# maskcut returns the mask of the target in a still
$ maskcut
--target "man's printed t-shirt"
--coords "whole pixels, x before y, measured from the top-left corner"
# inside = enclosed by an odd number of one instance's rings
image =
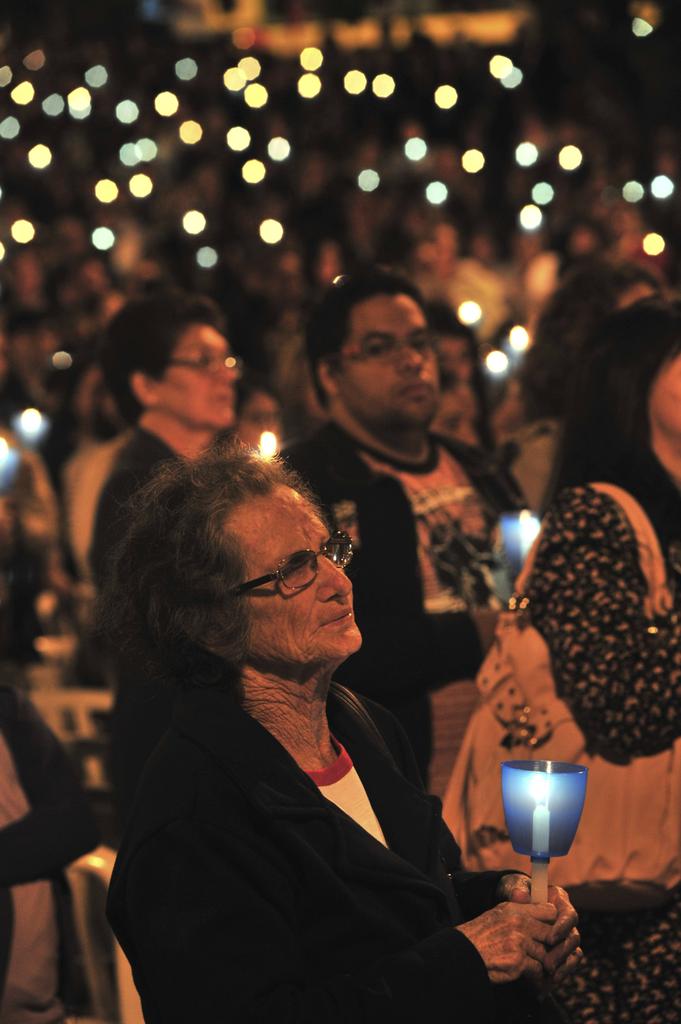
[[[468,610],[482,607],[497,608],[501,605],[495,594],[495,583],[492,573],[494,562],[492,534],[492,525],[485,515],[481,500],[461,466],[443,447],[437,446],[435,459],[421,470],[394,464],[363,450],[360,455],[375,473],[392,475],[401,485],[409,499],[415,520],[425,610],[430,613]],[[353,535],[353,524],[346,521],[344,527]]]

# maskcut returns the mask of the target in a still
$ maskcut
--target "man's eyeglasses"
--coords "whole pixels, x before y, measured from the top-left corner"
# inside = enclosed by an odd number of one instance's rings
[[[353,347],[341,353],[344,358],[353,361],[363,361],[377,363],[393,363],[406,351],[417,354],[425,359],[434,352],[436,345],[435,338],[427,333],[413,335],[405,339],[399,339],[390,334],[378,334],[372,335],[362,340],[357,347]]]
[[[232,354],[226,356],[205,353],[192,358],[171,358],[166,365],[177,366],[193,369],[202,374],[213,375],[224,369],[229,369],[238,380],[242,374],[242,360]]]
[[[282,561],[273,572],[243,583],[229,591],[234,596],[275,581],[287,591],[301,590],[309,585],[315,578],[318,572],[318,559],[319,555],[328,559],[335,565],[343,569],[350,563],[353,552],[352,541],[346,532],[336,531],[321,544],[318,552],[308,549],[295,552]]]

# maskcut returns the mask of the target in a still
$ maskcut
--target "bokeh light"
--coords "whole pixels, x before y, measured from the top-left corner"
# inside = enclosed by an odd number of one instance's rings
[[[439,205],[445,202],[448,196],[448,190],[446,185],[440,181],[432,181],[426,186],[425,193],[427,201],[433,205]]]
[[[136,147],[140,154],[143,161],[148,162],[153,161],[156,157],[158,153],[158,148],[156,143],[150,138],[145,137],[138,140],[136,144]]]
[[[27,105],[35,98],[35,89],[32,83],[28,81],[22,81],[13,88],[10,95],[15,104],[20,105]]]
[[[324,57],[322,52],[319,48],[310,46],[303,49],[299,58],[301,67],[307,71],[317,71],[322,65]]]
[[[117,104],[115,110],[115,115],[118,121],[124,124],[129,124],[133,123],[138,119],[140,111],[137,103],[129,99],[124,99]]]
[[[478,302],[471,300],[465,300],[458,305],[457,314],[462,323],[472,326],[480,322],[482,318],[482,309]]]
[[[458,100],[458,94],[456,89],[452,86],[448,84],[444,84],[437,87],[434,93],[434,100],[436,105],[442,109],[450,109],[455,106]]]
[[[250,184],[258,184],[265,178],[266,170],[264,163],[258,159],[250,159],[242,166],[242,176],[245,181]]]
[[[223,79],[224,86],[230,91],[235,92],[241,91],[245,87],[247,80],[241,69],[237,67],[230,67],[224,72]]]
[[[537,230],[541,226],[543,219],[543,214],[540,208],[534,204],[526,204],[520,211],[518,217],[519,224],[523,230],[529,232]]]
[[[20,131],[20,123],[16,117],[10,115],[2,120],[0,123],[0,138],[7,139],[13,139],[17,137]]]
[[[485,162],[484,154],[479,149],[469,149],[464,152],[461,157],[461,163],[462,167],[467,173],[474,174],[479,172],[484,168]]]
[[[53,117],[58,116],[63,113],[66,105],[65,101],[62,96],[56,93],[52,93],[45,98],[42,102],[42,109],[46,115]]]
[[[9,66],[5,65],[0,68],[0,87],[5,87],[11,82],[12,78],[12,72]]]
[[[248,148],[251,142],[251,136],[249,131],[245,128],[241,126],[233,126],[226,132],[226,141],[227,145],[232,151],[239,152]]]
[[[352,69],[345,74],[344,79],[344,87],[347,92],[352,95],[358,95],[366,89],[367,85],[367,76],[361,71],[356,69]]]
[[[512,71],[514,66],[512,60],[507,56],[496,54],[489,60],[489,71],[492,76],[500,80],[509,75]]]
[[[268,91],[261,83],[255,82],[245,87],[244,94],[244,101],[250,107],[255,109],[262,108],[268,101]]]
[[[572,171],[577,169],[582,163],[583,159],[583,155],[580,149],[576,145],[569,144],[561,148],[558,155],[558,161],[561,168],[566,171]]]
[[[200,233],[206,228],[206,217],[201,211],[195,210],[189,210],[184,215],[182,219],[182,225],[184,229],[188,234],[195,235]]]
[[[138,145],[132,142],[127,142],[122,145],[119,150],[119,158],[120,162],[129,167],[135,166],[142,161],[142,157]]]
[[[1,241],[0,244],[0,262],[4,259],[6,254],[6,250],[4,245]]]
[[[208,246],[202,246],[197,251],[195,259],[198,266],[204,269],[210,269],[217,265],[218,259],[218,254],[214,247]]]
[[[165,117],[171,117],[179,110],[179,101],[177,96],[171,91],[165,90],[156,95],[154,102],[154,108],[159,115]]]
[[[666,244],[664,239],[659,233],[653,232],[649,232],[644,237],[642,241],[642,247],[647,256],[655,256],[659,255],[665,250]]]
[[[375,96],[381,99],[389,98],[395,92],[395,80],[390,74],[382,73],[375,76],[372,81],[372,90]]]
[[[64,350],[59,350],[52,355],[51,362],[54,369],[61,370],[68,370],[73,364],[73,359],[70,353]]]
[[[375,170],[370,168],[362,170],[358,175],[357,182],[360,189],[365,192],[371,192],[378,188],[380,181],[380,176]]]
[[[410,160],[416,162],[421,160],[427,155],[428,149],[426,142],[421,137],[412,137],[405,142],[404,147],[405,156]]]
[[[145,198],[150,195],[153,189],[153,182],[149,175],[142,173],[137,173],[130,178],[129,185],[129,189],[132,195],[137,198]]]
[[[42,49],[35,49],[27,54],[23,59],[22,63],[29,71],[36,71],[41,69],[45,64],[46,60],[45,55]]]
[[[315,74],[310,72],[306,72],[299,77],[297,85],[297,89],[300,96],[306,99],[311,99],[315,97],[320,93],[322,86],[321,79]]]
[[[111,249],[115,243],[115,234],[109,227],[101,226],[94,229],[91,234],[91,240],[94,247],[100,251],[107,251]]]
[[[511,346],[515,351],[520,352],[525,351],[529,346],[530,340],[530,336],[526,328],[521,325],[514,325],[509,332],[509,342]]]
[[[66,98],[70,113],[74,116],[83,115],[90,110],[91,104],[91,95],[88,89],[83,86],[78,86],[69,92]]]
[[[199,123],[193,120],[188,120],[181,123],[178,128],[178,133],[182,142],[188,145],[193,145],[199,142],[203,135],[203,128]]]
[[[651,194],[658,199],[665,199],[670,197],[674,191],[674,182],[666,175],[662,174],[656,176],[651,183]]]
[[[653,25],[641,17],[633,17],[631,25],[631,30],[634,35],[640,38],[650,35],[654,30]]]
[[[284,235],[284,230],[282,225],[278,220],[271,218],[267,218],[261,222],[259,229],[259,233],[262,240],[268,244],[276,244],[281,241]]]
[[[253,46],[256,40],[256,34],[253,28],[249,26],[243,26],[232,32],[232,42],[237,49],[248,49]]]
[[[532,189],[531,194],[533,202],[539,205],[547,205],[553,200],[555,193],[553,186],[550,183],[542,181],[535,184]]]
[[[536,145],[529,141],[523,141],[516,146],[515,153],[515,159],[517,164],[523,167],[528,167],[533,165],[538,159],[539,155],[539,151]]]
[[[515,66],[514,66],[509,73],[500,80],[502,86],[507,89],[515,89],[522,83],[524,75],[521,69]]]
[[[275,162],[280,162],[285,160],[289,157],[291,150],[290,142],[285,137],[277,136],[269,140],[267,147],[268,156]]]
[[[244,76],[247,81],[253,81],[259,77],[262,69],[259,60],[253,56],[249,55],[240,59],[237,66]]]
[[[625,200],[630,203],[636,203],[642,200],[645,194],[645,190],[642,184],[635,180],[629,180],[622,188],[622,195]]]
[[[28,160],[32,167],[39,169],[43,169],[49,166],[52,160],[52,153],[48,146],[44,144],[37,144],[28,151]]]
[[[13,222],[10,227],[10,233],[15,242],[22,244],[26,244],[34,239],[36,232],[34,225],[28,219],[20,218]]]
[[[103,65],[99,64],[93,66],[86,70],[84,77],[87,84],[92,88],[101,88],[108,82],[108,73],[106,68]]]
[[[501,375],[507,372],[509,365],[509,360],[507,355],[502,350],[494,349],[489,352],[485,358],[485,364],[488,371],[495,375]]]
[[[194,79],[198,72],[198,64],[193,58],[187,57],[178,60],[175,64],[175,74],[178,79],[184,81],[189,81]]]
[[[112,179],[100,179],[95,185],[94,191],[97,199],[102,203],[107,204],[116,200],[119,193],[118,185]]]

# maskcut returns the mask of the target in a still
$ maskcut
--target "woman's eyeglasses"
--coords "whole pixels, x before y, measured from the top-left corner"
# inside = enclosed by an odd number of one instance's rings
[[[318,559],[320,555],[326,558],[338,567],[344,569],[350,563],[353,552],[352,542],[347,532],[335,531],[321,545],[318,552],[308,549],[295,552],[282,561],[273,572],[245,582],[232,589],[229,594],[238,595],[266,584],[277,581],[285,590],[293,591],[305,588],[315,579],[318,572]]]
[[[168,360],[167,365],[188,368],[205,375],[214,375],[225,369],[231,371],[235,378],[239,379],[242,374],[242,360],[232,354],[226,356],[215,354],[202,353],[193,358],[182,358],[176,357]]]

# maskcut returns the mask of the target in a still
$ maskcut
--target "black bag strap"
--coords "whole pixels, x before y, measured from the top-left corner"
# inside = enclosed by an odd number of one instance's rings
[[[372,744],[380,750],[394,764],[394,758],[382,734],[366,708],[358,696],[352,691],[334,681],[331,685],[331,691],[335,697],[354,717],[360,723],[365,734]]]

